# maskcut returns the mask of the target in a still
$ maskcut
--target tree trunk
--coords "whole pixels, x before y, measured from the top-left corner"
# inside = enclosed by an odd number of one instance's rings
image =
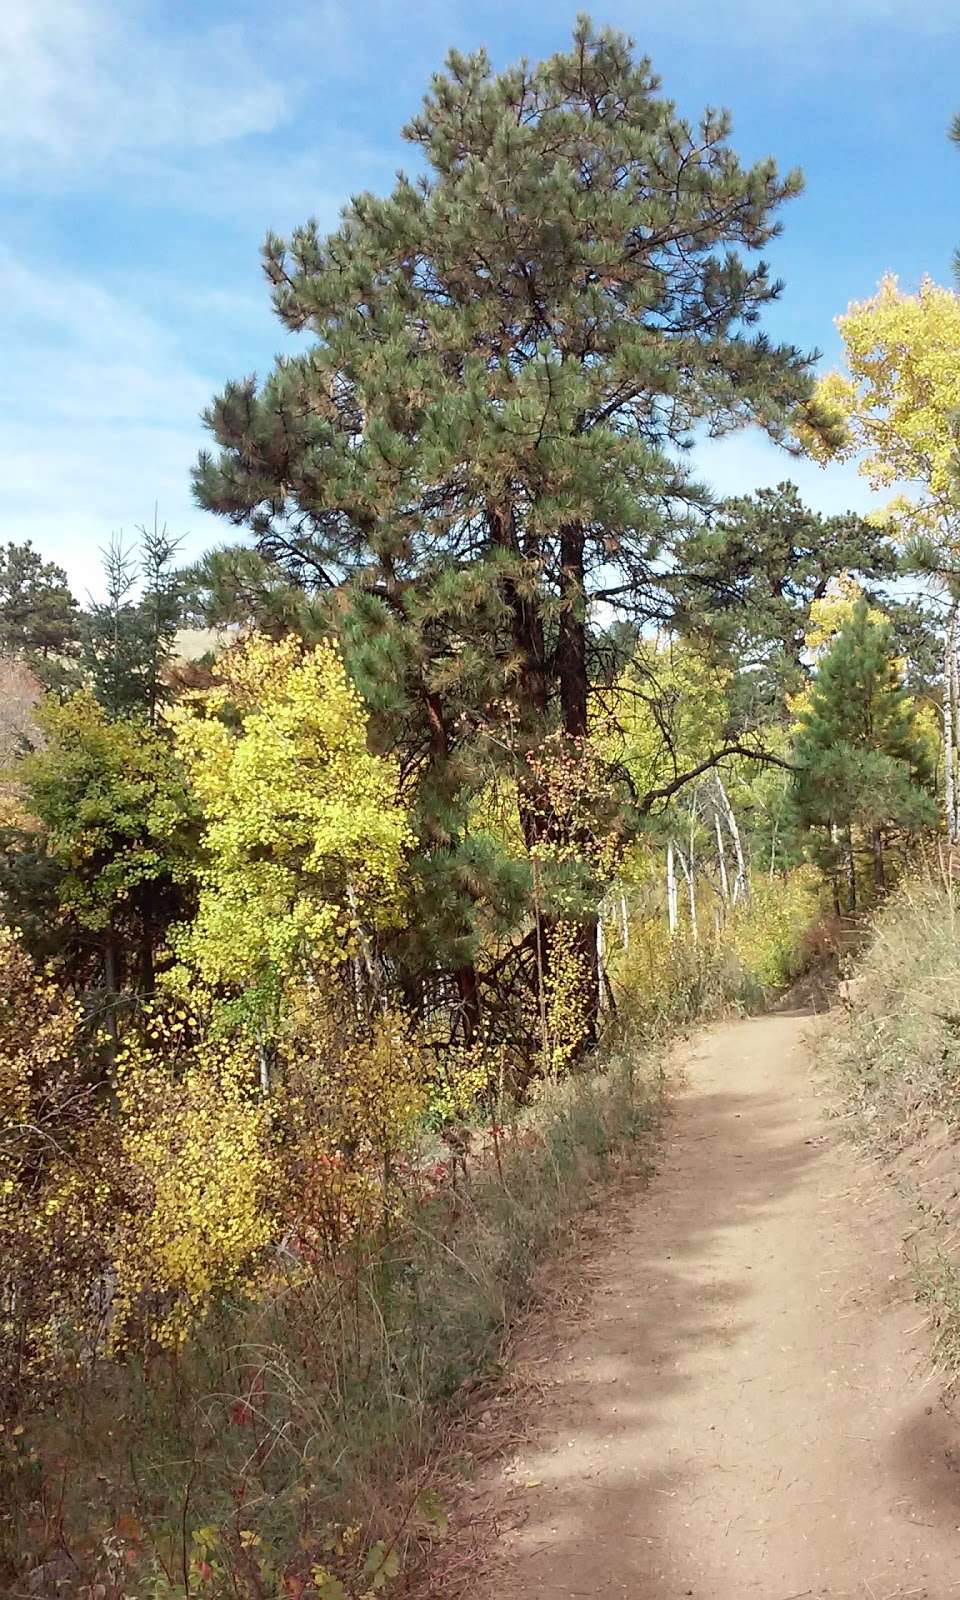
[[[596,913],[586,914],[577,927],[576,948],[586,968],[589,1007],[585,1020],[585,1045],[594,1045],[597,1039],[602,989],[601,967],[599,958],[598,939],[599,918]]]
[[[515,575],[507,572],[501,580],[501,590],[509,612],[514,650],[520,668],[519,699],[522,710],[541,723],[547,712],[548,696],[543,624],[537,602],[519,591]],[[487,506],[487,524],[492,544],[498,549],[506,551],[519,562],[524,558],[519,542],[513,506]]]
[[[144,932],[140,953],[139,989],[142,994],[153,995],[156,986],[155,972],[154,943],[149,927]]]
[[[729,903],[729,887],[724,846],[719,811],[715,811],[714,815],[718,865],[721,888],[721,896],[724,907]]]
[[[584,534],[581,526],[577,523],[565,525],[560,531],[560,607],[556,661],[564,728],[571,737],[582,740],[587,735],[588,680],[586,660],[586,641],[584,575]]]
[[[606,976],[606,949],[605,930],[603,918],[603,909],[601,905],[597,918],[597,936],[596,940],[598,971],[598,983],[599,993],[598,1004],[601,1012],[605,1009],[608,987]]]
[[[735,906],[740,897],[747,898],[749,894],[749,883],[741,839],[734,812],[720,774],[716,771],[717,796],[733,843],[737,869],[732,895],[732,901]]]
[[[465,962],[455,969],[453,975],[459,997],[459,1021],[464,1042],[469,1044],[477,1034],[481,1020],[481,1001],[476,968],[474,962]],[[429,727],[431,761],[439,768],[444,767],[449,759],[449,741],[441,697],[421,681],[420,687]],[[377,978],[373,970],[371,954],[362,934],[356,912],[356,900],[351,883],[349,890],[358,930],[361,937],[364,960],[373,988],[377,988]]]
[[[569,523],[560,529],[560,555],[558,640],[555,659],[564,729],[570,738],[579,741],[586,740],[588,729],[588,674],[587,670],[584,571],[585,535],[580,523]],[[588,1021],[588,1039],[595,1039],[598,1014],[602,1001],[602,971],[598,950],[598,917],[589,914],[584,917],[578,930],[577,945],[591,978],[591,1000]]]
[[[582,740],[587,736],[588,693],[584,585],[584,534],[581,525],[572,522],[560,530],[560,553],[558,638],[552,665],[557,679],[563,728],[571,739]],[[537,603],[520,596],[513,578],[505,578],[502,589],[511,613],[514,648],[521,665],[521,703],[530,718],[530,731],[541,739],[546,732],[549,697],[543,626]],[[576,930],[575,948],[586,970],[589,996],[586,1024],[586,1043],[595,1041],[602,983],[598,949],[598,920],[596,912],[583,915]],[[519,789],[521,827],[529,850],[551,826],[563,820],[549,816],[542,796],[536,793],[525,794],[522,782]],[[512,510],[488,509],[488,522],[493,543],[522,557]],[[539,909],[538,946],[546,973],[550,966],[549,929]]]
[[[678,923],[678,888],[675,864],[675,850],[674,843],[671,839],[667,845],[666,864],[666,880],[668,923],[669,931],[671,938],[676,935]]]
[[[848,891],[848,909],[851,914],[855,913],[857,909],[857,887],[856,868],[851,827],[847,825],[845,836],[845,848]]]
[[[874,885],[876,891],[882,891],[885,887],[885,869],[883,843],[883,829],[878,826],[873,831],[872,839],[874,870]]]
[[[106,932],[103,949],[103,979],[106,998],[105,1003],[106,1024],[111,1042],[111,1052],[115,1052],[118,1041],[118,1026],[116,1002],[118,997],[119,967],[116,930],[111,926]]]
[[[459,1009],[463,1043],[470,1046],[476,1036],[480,1027],[481,1009],[476,969],[474,963],[465,963],[456,969],[455,977],[460,998]]]
[[[542,904],[540,868],[539,858],[534,855],[531,862],[534,897],[534,926],[536,950],[537,995],[541,1036],[541,1046],[544,1072],[550,1070],[551,1060],[550,1038],[547,1009],[546,986],[548,953],[546,943],[546,926]]]
[[[371,1001],[375,1003],[379,997],[381,988],[371,948],[360,918],[358,900],[354,883],[349,871],[346,878],[346,893],[352,916],[359,954],[362,961],[362,968],[366,975],[369,986]]]
[[[948,842],[953,847],[960,839],[960,803],[957,767],[960,760],[960,674],[958,670],[958,650],[960,643],[958,636],[958,602],[954,602],[950,611],[945,641],[944,658],[943,722],[944,736],[944,795],[945,819]]]
[[[839,869],[841,856],[840,835],[838,826],[836,822],[830,822],[830,835],[832,850],[831,881],[832,885],[834,908],[838,917],[842,915],[843,909],[840,888],[840,873]]]
[[[683,851],[678,845],[677,855],[687,886],[692,943],[698,945],[698,925],[695,886],[695,872],[692,843],[691,841],[689,861],[685,857]]]

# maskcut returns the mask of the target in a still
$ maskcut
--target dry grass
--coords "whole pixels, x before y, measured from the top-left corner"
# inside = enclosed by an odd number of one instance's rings
[[[299,1596],[336,1600],[368,1594],[381,1552],[383,1588],[399,1592],[422,1570],[442,1536],[447,1482],[471,1463],[456,1460],[455,1425],[498,1387],[509,1328],[534,1293],[535,1267],[567,1236],[593,1190],[629,1161],[636,1167],[657,1123],[661,1078],[654,1062],[638,1068],[629,1050],[599,1069],[551,1086],[498,1137],[499,1161],[488,1148],[451,1189],[394,1220],[388,1239],[356,1241],[333,1269],[280,1260],[256,1299],[221,1304],[187,1347],[142,1369],[134,1365],[85,1373],[57,1415],[42,1417],[0,1455],[0,1571],[5,1595],[98,1593],[100,1600]],[[457,1542],[457,1560],[469,1560],[469,1540]]]
[[[883,908],[849,986],[850,1013],[835,1024],[829,1047],[844,1089],[852,1132],[882,1161],[886,1175],[909,1200],[917,1215],[917,1227],[908,1244],[917,1274],[918,1296],[927,1306],[935,1332],[937,1361],[956,1383],[960,1377],[960,1178],[957,1165],[960,1129],[960,915],[957,889],[927,875],[906,881]]]
[[[933,881],[913,879],[904,884],[879,913],[873,935],[859,963],[851,987],[852,1012],[838,1036],[837,1058],[861,1125],[889,1154],[926,1137],[934,1127],[960,1125],[960,952],[956,898]]]

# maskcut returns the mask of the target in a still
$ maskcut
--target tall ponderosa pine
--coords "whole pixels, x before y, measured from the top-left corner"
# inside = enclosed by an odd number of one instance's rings
[[[853,862],[853,830],[861,831],[872,854],[875,887],[882,888],[885,880],[884,845],[888,834],[908,835],[935,822],[934,779],[929,746],[917,728],[914,704],[904,688],[890,622],[874,617],[865,598],[860,600],[821,662],[799,724],[794,747],[795,764],[794,803],[803,825],[824,830],[831,840],[824,853],[835,870],[841,849],[847,854],[851,901],[857,899]]]
[[[278,314],[290,331],[313,334],[309,350],[281,360],[260,388],[253,378],[229,385],[207,414],[220,453],[201,457],[195,480],[201,504],[253,529],[260,551],[307,585],[332,594],[330,615],[386,741],[400,745],[406,772],[418,782],[425,962],[457,967],[465,1014],[476,1021],[477,901],[496,917],[510,915],[511,880],[486,844],[466,833],[463,795],[488,763],[512,763],[528,844],[551,820],[524,757],[557,725],[576,741],[585,735],[595,674],[588,611],[598,601],[635,623],[672,616],[671,547],[701,493],[678,460],[695,429],[717,434],[751,421],[779,437],[808,388],[806,358],[749,330],[780,290],[763,261],[745,261],[777,232],[777,208],[801,188],[797,173],[781,178],[770,159],[745,169],[730,146],[727,114],[707,111],[697,128],[680,119],[645,59],[634,59],[629,40],[579,20],[570,51],[495,75],[485,54],[452,54],[405,133],[424,162],[420,180],[401,177],[388,197],[356,196],[328,238],[308,223],[286,243],[271,236],[263,252]]]

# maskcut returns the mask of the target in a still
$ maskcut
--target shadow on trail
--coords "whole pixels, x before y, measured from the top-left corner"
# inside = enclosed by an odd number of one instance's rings
[[[707,1480],[725,1472],[721,1437],[732,1419],[713,1408],[711,1392],[715,1375],[732,1364],[750,1370],[750,1352],[770,1335],[756,1303],[765,1268],[763,1222],[805,1179],[825,1153],[794,1113],[788,1085],[764,1086],[763,1039],[749,1091],[688,1088],[667,1122],[658,1175],[648,1189],[628,1188],[609,1225],[609,1241],[587,1275],[587,1299],[548,1369],[553,1379],[545,1412],[551,1437],[524,1455],[524,1470],[533,1480],[524,1497],[527,1515],[513,1555],[506,1594],[552,1600],[554,1596],[626,1596],[654,1600],[706,1593],[726,1593],[722,1573],[706,1573],[674,1504],[680,1491],[687,1507]],[[769,1029],[769,1049],[781,1049],[782,1012]],[[743,1235],[756,1232],[758,1249],[745,1265]],[[697,1057],[709,1056],[716,1046],[709,1037]]]
[[[956,1419],[944,1406],[934,1391],[919,1396],[912,1416],[897,1432],[892,1445],[892,1459],[910,1516],[916,1519],[945,1516],[952,1527],[956,1527],[960,1512],[960,1443]]]

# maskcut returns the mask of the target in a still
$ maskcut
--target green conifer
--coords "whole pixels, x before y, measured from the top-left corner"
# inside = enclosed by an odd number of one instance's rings
[[[853,849],[855,832],[865,839],[871,854],[875,888],[885,884],[885,842],[892,836],[911,835],[936,821],[933,772],[929,746],[917,727],[915,707],[904,686],[890,621],[873,616],[866,598],[861,598],[820,665],[796,733],[794,801],[801,822],[824,833],[824,854],[836,870],[839,854],[846,853],[852,902],[857,899]]]
[[[424,911],[464,957],[461,992],[475,992],[476,899],[500,916],[510,905],[511,874],[467,841],[464,796],[493,762],[513,765],[525,839],[556,826],[524,762],[552,728],[583,738],[596,677],[589,612],[598,604],[635,626],[673,615],[671,570],[678,531],[703,495],[681,459],[696,429],[718,434],[751,421],[779,438],[809,389],[807,360],[793,347],[772,345],[754,324],[781,290],[758,253],[778,231],[778,208],[801,188],[798,173],[781,177],[770,159],[745,168],[731,147],[728,115],[708,110],[695,127],[676,114],[646,59],[635,57],[628,39],[579,19],[570,50],[495,74],[485,53],[451,55],[406,131],[425,170],[417,181],[401,176],[389,196],[357,195],[330,236],[308,223],[287,242],[270,236],[263,253],[278,315],[310,348],[281,359],[261,386],[253,378],[230,384],[206,415],[219,451],[201,458],[195,478],[200,503],[253,530],[260,552],[331,601],[330,612],[385,739],[401,746],[417,789],[424,856]]]
[[[58,687],[68,679],[71,662],[79,653],[80,617],[78,604],[70,590],[66,573],[59,565],[44,560],[29,541],[21,544],[10,542],[0,550],[0,653],[25,661],[46,686]]]
[[[93,603],[84,618],[83,664],[98,700],[112,717],[140,716],[152,725],[169,691],[165,673],[173,657],[176,635],[183,619],[183,584],[174,562],[179,543],[155,520],[152,528],[141,527],[138,554],[124,547],[121,537],[114,537],[104,551],[105,601]]]

